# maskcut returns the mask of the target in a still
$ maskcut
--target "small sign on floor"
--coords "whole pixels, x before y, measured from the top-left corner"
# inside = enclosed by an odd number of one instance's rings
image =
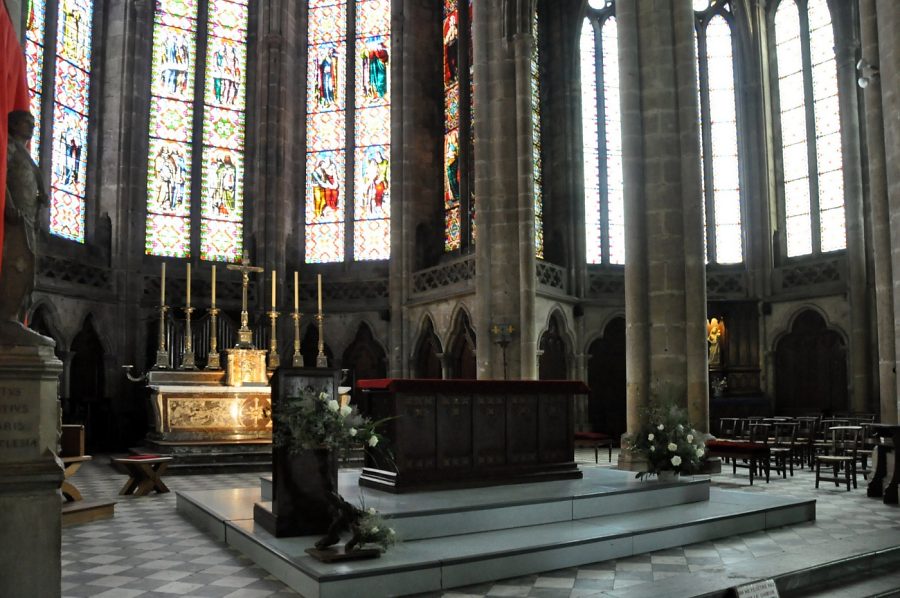
[[[733,587],[734,595],[738,598],[779,598],[779,593],[776,585],[774,579],[768,579]]]

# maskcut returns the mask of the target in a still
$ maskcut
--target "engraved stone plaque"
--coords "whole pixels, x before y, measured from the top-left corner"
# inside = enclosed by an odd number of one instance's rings
[[[39,403],[29,396],[26,385],[10,380],[2,380],[0,384],[0,461],[26,461],[36,458],[40,453],[40,418]]]

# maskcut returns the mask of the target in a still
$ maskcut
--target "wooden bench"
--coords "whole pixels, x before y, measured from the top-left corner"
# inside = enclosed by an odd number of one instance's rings
[[[60,440],[60,458],[64,465],[64,480],[61,486],[61,491],[67,502],[81,501],[83,497],[80,491],[70,480],[85,462],[92,460],[91,455],[85,455],[85,431],[83,425],[62,425]]]
[[[612,453],[612,438],[605,434],[597,432],[574,432],[574,447],[593,448],[595,453],[595,463],[599,463],[599,449],[603,447],[608,448],[608,459],[611,463]]]
[[[759,466],[764,469],[767,483],[769,482],[770,464],[770,446],[760,443],[718,439],[713,439],[706,442],[707,455],[713,457],[730,458],[734,461],[741,459],[749,460],[749,481],[752,486],[754,478],[754,473]]]
[[[158,493],[166,493],[170,491],[161,478],[173,458],[150,455],[137,455],[132,457],[111,458],[113,464],[123,467],[129,476],[128,480],[119,492],[120,495],[127,495],[144,496],[154,490]]]

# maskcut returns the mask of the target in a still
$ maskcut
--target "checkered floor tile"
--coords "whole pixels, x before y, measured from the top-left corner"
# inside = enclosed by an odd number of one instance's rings
[[[240,554],[195,528],[175,510],[175,493],[142,497],[120,497],[116,496],[125,478],[109,467],[105,458],[96,458],[79,471],[76,482],[86,499],[118,499],[115,518],[63,529],[62,564],[62,594],[66,597],[114,598],[191,596],[196,597],[260,598],[298,595]],[[750,488],[745,471],[733,476],[726,465],[724,473],[712,477],[714,486],[817,499],[817,521],[620,559],[467,587],[426,596],[465,597],[506,596],[561,598],[596,596],[687,572],[719,571],[732,562],[784,552],[795,552],[812,545],[893,527],[900,529],[900,509],[866,497],[863,483],[852,492],[824,484],[816,491],[812,474],[807,470],[796,471],[793,479],[772,478],[771,484],[757,481]],[[173,491],[257,486],[260,474],[166,476],[166,483]],[[610,465],[603,459],[595,466],[593,450],[578,450],[576,457],[584,467]]]

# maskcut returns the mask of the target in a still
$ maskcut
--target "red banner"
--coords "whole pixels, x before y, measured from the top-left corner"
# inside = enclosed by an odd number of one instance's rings
[[[30,110],[30,97],[27,85],[24,53],[4,3],[0,16],[0,264],[2,264],[4,217],[6,194],[7,150],[8,144],[8,114],[15,110]],[[0,271],[0,284],[2,284],[2,271]]]

